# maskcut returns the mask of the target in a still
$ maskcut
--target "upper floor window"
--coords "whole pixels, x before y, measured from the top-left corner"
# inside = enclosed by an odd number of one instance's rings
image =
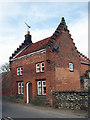
[[[22,67],[18,67],[17,70],[17,75],[22,75],[23,73],[23,68]]]
[[[70,71],[74,71],[73,67],[73,63],[69,63],[69,69]]]
[[[36,72],[44,72],[44,66],[45,68],[44,63],[45,62],[40,62],[42,63],[37,63],[36,66]]]

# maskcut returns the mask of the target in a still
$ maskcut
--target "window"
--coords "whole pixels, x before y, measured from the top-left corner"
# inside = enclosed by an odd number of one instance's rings
[[[18,67],[17,70],[17,74],[18,76],[23,74],[23,68],[22,67]]]
[[[46,95],[46,81],[42,81],[42,94],[45,95]]]
[[[17,68],[17,75],[19,75],[19,68]]]
[[[73,64],[71,63],[69,63],[69,67],[70,71],[74,71],[73,68]]]
[[[44,72],[44,62],[40,63],[37,63],[36,66],[36,70],[37,74],[39,72]]]
[[[23,94],[23,90],[24,92],[23,87],[24,87],[23,82],[18,82],[18,94]]]
[[[38,95],[46,95],[46,81],[39,81],[37,82],[38,90]],[[42,87],[41,88],[41,86],[42,86]]]
[[[36,72],[40,72],[40,63],[37,63],[36,66]]]

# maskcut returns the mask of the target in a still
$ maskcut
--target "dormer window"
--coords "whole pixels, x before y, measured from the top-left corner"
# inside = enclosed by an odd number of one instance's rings
[[[74,71],[73,67],[73,63],[69,63],[69,69],[70,71]]]

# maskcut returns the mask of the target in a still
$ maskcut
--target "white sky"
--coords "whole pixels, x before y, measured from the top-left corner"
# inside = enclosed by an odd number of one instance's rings
[[[31,27],[30,31],[32,36],[32,41],[35,42],[39,40],[41,40],[52,35],[59,24],[61,20],[62,16],[64,16],[66,23],[74,41],[76,46],[80,52],[87,56],[88,56],[88,2],[45,2],[4,2],[4,1],[0,3],[0,66],[6,62],[10,61],[9,60],[9,58],[12,54],[19,46],[24,40],[24,36],[27,29],[25,22],[27,22]]]

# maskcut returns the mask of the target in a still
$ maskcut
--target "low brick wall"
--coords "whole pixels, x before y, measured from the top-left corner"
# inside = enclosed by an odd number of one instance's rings
[[[72,91],[66,92],[68,91],[64,92],[66,91],[62,91],[58,92],[54,92],[52,96],[54,97],[52,97],[53,99],[53,106],[54,108],[65,109],[77,109],[88,110],[88,92],[82,91],[76,92],[78,91]]]

